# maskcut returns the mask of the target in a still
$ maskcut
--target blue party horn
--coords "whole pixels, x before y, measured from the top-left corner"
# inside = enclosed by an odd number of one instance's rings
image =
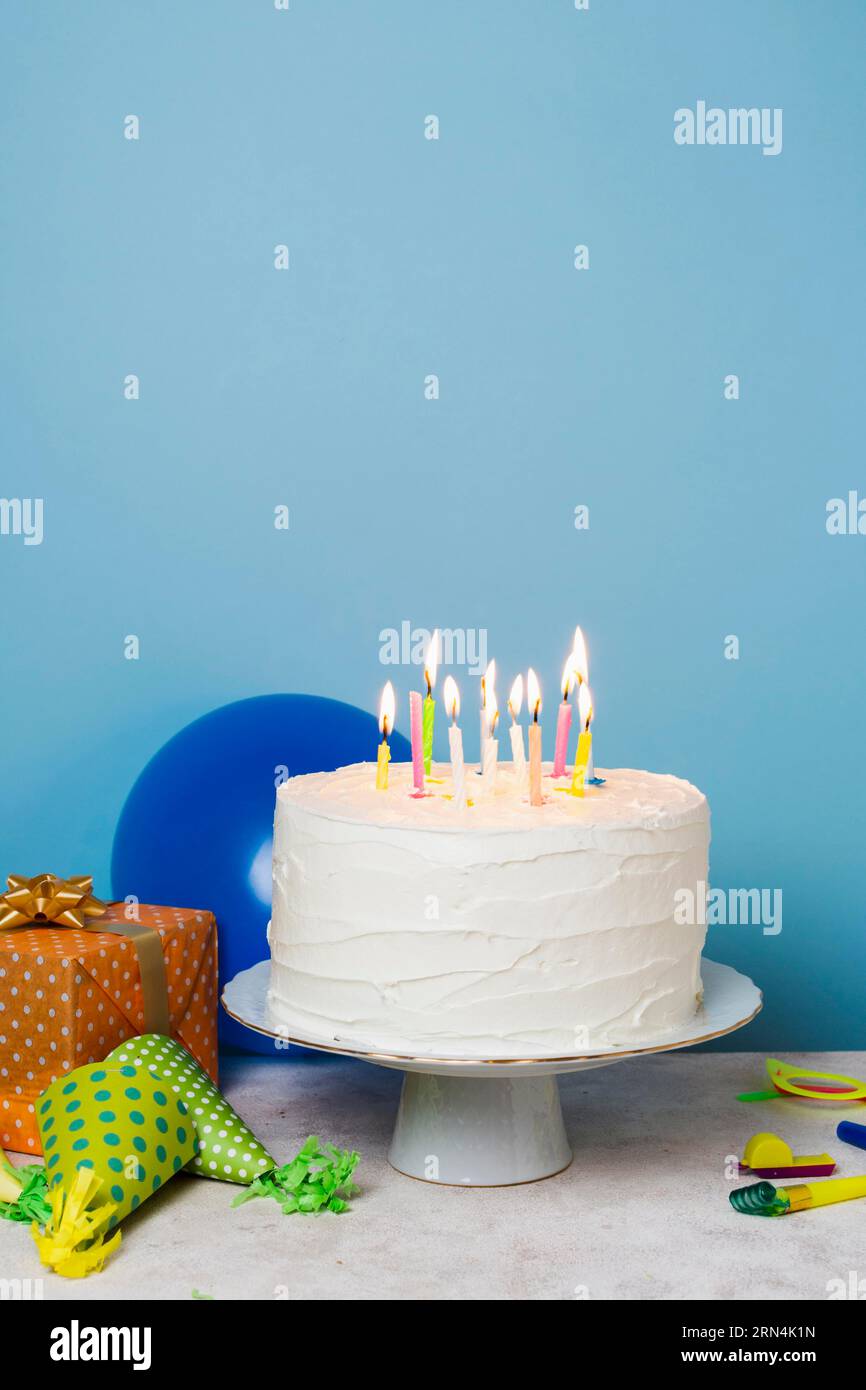
[[[841,1140],[866,1151],[866,1126],[842,1120],[837,1127],[837,1137]]]

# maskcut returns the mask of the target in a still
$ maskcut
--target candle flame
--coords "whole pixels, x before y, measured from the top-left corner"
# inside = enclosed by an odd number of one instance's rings
[[[435,629],[432,635],[425,654],[424,662],[426,683],[429,695],[436,682],[439,658],[439,630]]]
[[[523,701],[523,677],[520,673],[514,681],[511,690],[508,701],[509,711],[513,720],[516,722],[520,714]]]
[[[588,730],[593,716],[593,700],[590,688],[587,682],[585,681],[580,685],[578,697],[578,704],[581,729]]]
[[[444,702],[446,712],[455,723],[460,711],[460,698],[457,684],[452,675],[446,677],[444,685]]]
[[[485,693],[488,683],[492,686],[495,682],[496,674],[496,665],[495,660],[491,660],[488,665],[484,674],[481,679],[481,698],[482,710],[485,706]]]
[[[580,625],[575,630],[573,649],[570,659],[572,669],[579,683],[588,681],[588,658],[585,640]]]
[[[527,675],[527,709],[530,716],[537,722],[542,706],[540,685],[534,670],[530,668]]]
[[[561,688],[564,701],[568,701],[574,682],[580,679],[576,666],[577,653],[573,651],[569,656],[564,667],[561,684]]]
[[[392,684],[389,680],[383,690],[380,705],[379,728],[386,741],[394,729],[395,711],[396,703],[394,689]]]
[[[495,689],[491,679],[485,686],[485,702],[484,711],[487,727],[489,737],[493,737],[498,716],[498,704]]]

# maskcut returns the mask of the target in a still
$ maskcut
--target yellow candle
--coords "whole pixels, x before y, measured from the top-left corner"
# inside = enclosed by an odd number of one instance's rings
[[[529,728],[529,780],[530,804],[534,806],[543,805],[542,784],[542,739],[539,718],[541,707],[540,685],[534,672],[530,667],[527,679],[527,696],[528,708],[533,720]]]
[[[583,797],[585,793],[585,782],[591,750],[592,735],[588,730],[579,735],[570,793],[575,796]]]
[[[585,793],[585,784],[592,758],[592,736],[589,730],[592,717],[592,697],[588,684],[585,680],[580,686],[578,702],[581,732],[579,736],[571,786],[569,790],[572,795],[583,797]]]
[[[378,751],[376,783],[377,790],[387,790],[388,786],[388,765],[390,761],[390,749],[386,739],[383,738]]]
[[[391,756],[388,740],[394,726],[395,710],[395,697],[392,683],[388,681],[383,692],[380,705],[379,727],[382,734],[382,739],[378,750],[376,780],[376,789],[380,791],[388,790],[388,767]]]

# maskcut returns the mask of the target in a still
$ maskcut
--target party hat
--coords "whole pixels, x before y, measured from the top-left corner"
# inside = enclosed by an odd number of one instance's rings
[[[196,1136],[197,1151],[189,1167],[189,1172],[246,1186],[276,1166],[276,1161],[252,1133],[214,1085],[207,1074],[178,1042],[159,1034],[145,1034],[131,1039],[114,1049],[106,1061],[119,1065],[129,1065],[158,1077],[171,1091],[172,1095],[185,1101]]]
[[[98,1268],[119,1237],[103,1245],[106,1234],[194,1158],[196,1140],[186,1104],[156,1074],[133,1066],[107,1063],[87,1064],[55,1080],[43,1093],[36,1107],[52,1212],[41,1235],[34,1224],[34,1234],[43,1262],[63,1274],[79,1276]]]

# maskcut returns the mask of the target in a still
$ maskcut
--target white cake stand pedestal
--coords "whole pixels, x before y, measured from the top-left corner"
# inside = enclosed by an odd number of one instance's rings
[[[573,1156],[565,1133],[556,1076],[609,1065],[621,1060],[691,1046],[729,1033],[749,1023],[763,1007],[761,993],[751,980],[727,966],[703,960],[704,999],[702,1007],[688,1024],[638,1048],[593,1048],[572,1056],[537,1056],[511,1060],[445,1058],[419,1052],[411,1056],[387,1053],[362,1040],[296,1035],[274,1027],[267,1018],[268,960],[240,973],[223,988],[222,1003],[228,1014],[249,1028],[281,1042],[353,1057],[406,1073],[388,1160],[394,1168],[410,1177],[441,1184],[476,1186],[496,1186],[530,1182],[554,1175],[568,1166]]]

